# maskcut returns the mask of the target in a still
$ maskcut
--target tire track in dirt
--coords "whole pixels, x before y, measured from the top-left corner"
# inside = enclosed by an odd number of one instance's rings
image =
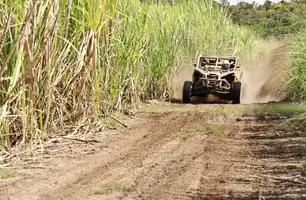
[[[123,129],[108,137],[106,142],[108,149],[89,156],[81,157],[76,161],[72,159],[62,159],[63,166],[28,177],[17,182],[12,185],[0,185],[1,199],[66,199],[137,199],[163,199],[218,200],[233,199],[237,200],[268,199],[295,200],[306,199],[306,168],[302,162],[306,157],[306,146],[305,139],[290,129],[279,126],[280,120],[273,120],[255,115],[239,116],[239,122],[232,112],[204,112],[212,108],[219,108],[219,105],[197,105],[197,110],[192,110],[186,105],[177,105],[179,108],[183,106],[185,111],[178,111],[168,105],[160,110],[156,109],[137,115],[137,119],[130,121],[133,125],[128,129]],[[222,108],[239,109],[239,106],[224,105]],[[30,182],[31,188],[23,187]]]
[[[120,157],[109,163],[107,163],[94,169],[88,175],[87,173],[75,182],[68,185],[68,187],[61,188],[57,191],[52,191],[51,195],[47,194],[43,196],[43,199],[84,199],[88,194],[87,188],[96,187],[99,180],[110,179],[113,181],[118,179],[122,176],[130,176],[134,173],[135,169],[139,169],[144,168],[143,163],[150,159],[150,154],[154,155],[155,150],[163,147],[167,150],[169,146],[168,144],[172,142],[173,138],[172,139],[173,134],[178,134],[179,130],[190,120],[184,120],[175,114],[168,113],[170,114],[164,114],[150,115],[147,119],[146,124],[139,125],[140,130],[138,129],[134,129],[130,132],[126,133],[126,137],[118,139],[123,141],[132,140],[132,142],[127,142],[126,146],[130,146],[131,148],[121,149]],[[120,146],[116,149],[120,151],[120,147],[123,147],[122,141],[115,141],[121,144],[114,144]],[[127,177],[130,179],[134,177]],[[60,195],[53,195],[58,194]]]

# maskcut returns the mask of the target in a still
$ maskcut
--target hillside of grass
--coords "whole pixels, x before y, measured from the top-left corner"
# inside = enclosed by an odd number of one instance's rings
[[[5,0],[0,3],[1,18],[0,23],[0,82],[0,104],[1,108],[0,123],[0,145],[7,150],[13,145],[34,144],[47,138],[51,135],[72,133],[71,127],[75,127],[80,122],[92,123],[99,120],[114,111],[125,111],[132,108],[134,104],[149,99],[167,98],[170,94],[170,75],[181,61],[183,55],[192,59],[200,53],[211,54],[225,54],[237,55],[243,58],[257,58],[264,52],[264,46],[261,40],[249,30],[233,25],[223,10],[214,6],[212,2],[192,1],[177,3],[171,5],[166,3],[154,4],[142,3],[137,0],[124,1],[114,0],[75,0],[59,1]]]

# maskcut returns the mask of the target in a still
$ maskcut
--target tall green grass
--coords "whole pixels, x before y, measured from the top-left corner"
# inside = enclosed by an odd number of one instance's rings
[[[306,63],[306,35],[304,32],[302,35],[297,37],[296,40],[293,45],[293,49],[291,55],[291,62],[292,60],[290,71],[290,76],[291,74],[290,80],[288,86],[288,90],[293,100],[301,102],[306,102],[306,67],[305,69]]]
[[[182,56],[195,57],[200,53],[209,54],[224,54],[237,55],[243,58],[258,58],[264,49],[263,43],[249,30],[233,25],[226,15],[226,11],[213,6],[212,2],[194,1],[188,1],[171,5],[167,4],[155,4],[141,3],[137,0],[69,0],[65,1],[57,0],[50,1],[22,0],[3,0],[0,4],[0,55],[0,111],[0,146],[8,149],[13,145],[36,144],[50,135],[69,131],[68,127],[73,127],[82,119],[96,120],[111,112],[130,108],[134,104],[148,99],[168,97],[171,93],[170,79],[181,60]]]
[[[288,80],[287,88],[288,96],[294,101],[299,102],[306,105],[306,50],[306,36],[305,32],[302,32],[301,35],[297,36],[296,37],[294,42],[293,43],[291,55],[291,64],[289,73],[290,77],[289,82]],[[306,112],[292,121],[295,127],[300,127],[302,131],[306,132],[305,125],[306,127]]]

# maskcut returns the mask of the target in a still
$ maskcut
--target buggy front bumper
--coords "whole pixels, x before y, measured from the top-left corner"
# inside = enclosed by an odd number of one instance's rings
[[[225,79],[218,80],[200,79],[195,83],[194,83],[192,91],[192,96],[205,96],[210,93],[218,94],[222,95],[231,94],[231,86],[229,82]]]

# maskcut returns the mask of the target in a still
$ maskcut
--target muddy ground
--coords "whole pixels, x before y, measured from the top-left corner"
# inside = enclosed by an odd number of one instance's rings
[[[95,136],[90,142],[66,140],[55,140],[45,145],[43,153],[35,153],[30,156],[17,160],[13,168],[9,170],[13,176],[0,179],[0,200],[40,199],[44,200],[69,199],[90,199],[94,200],[107,199],[160,199],[221,200],[225,199],[238,200],[269,199],[292,200],[306,199],[306,140],[300,131],[287,127],[285,121],[293,115],[292,108],[285,108],[275,109],[282,106],[263,104],[237,105],[201,104],[189,105],[165,103],[157,103],[143,106],[134,117],[123,120],[127,128],[122,127],[116,130],[104,131]]]

